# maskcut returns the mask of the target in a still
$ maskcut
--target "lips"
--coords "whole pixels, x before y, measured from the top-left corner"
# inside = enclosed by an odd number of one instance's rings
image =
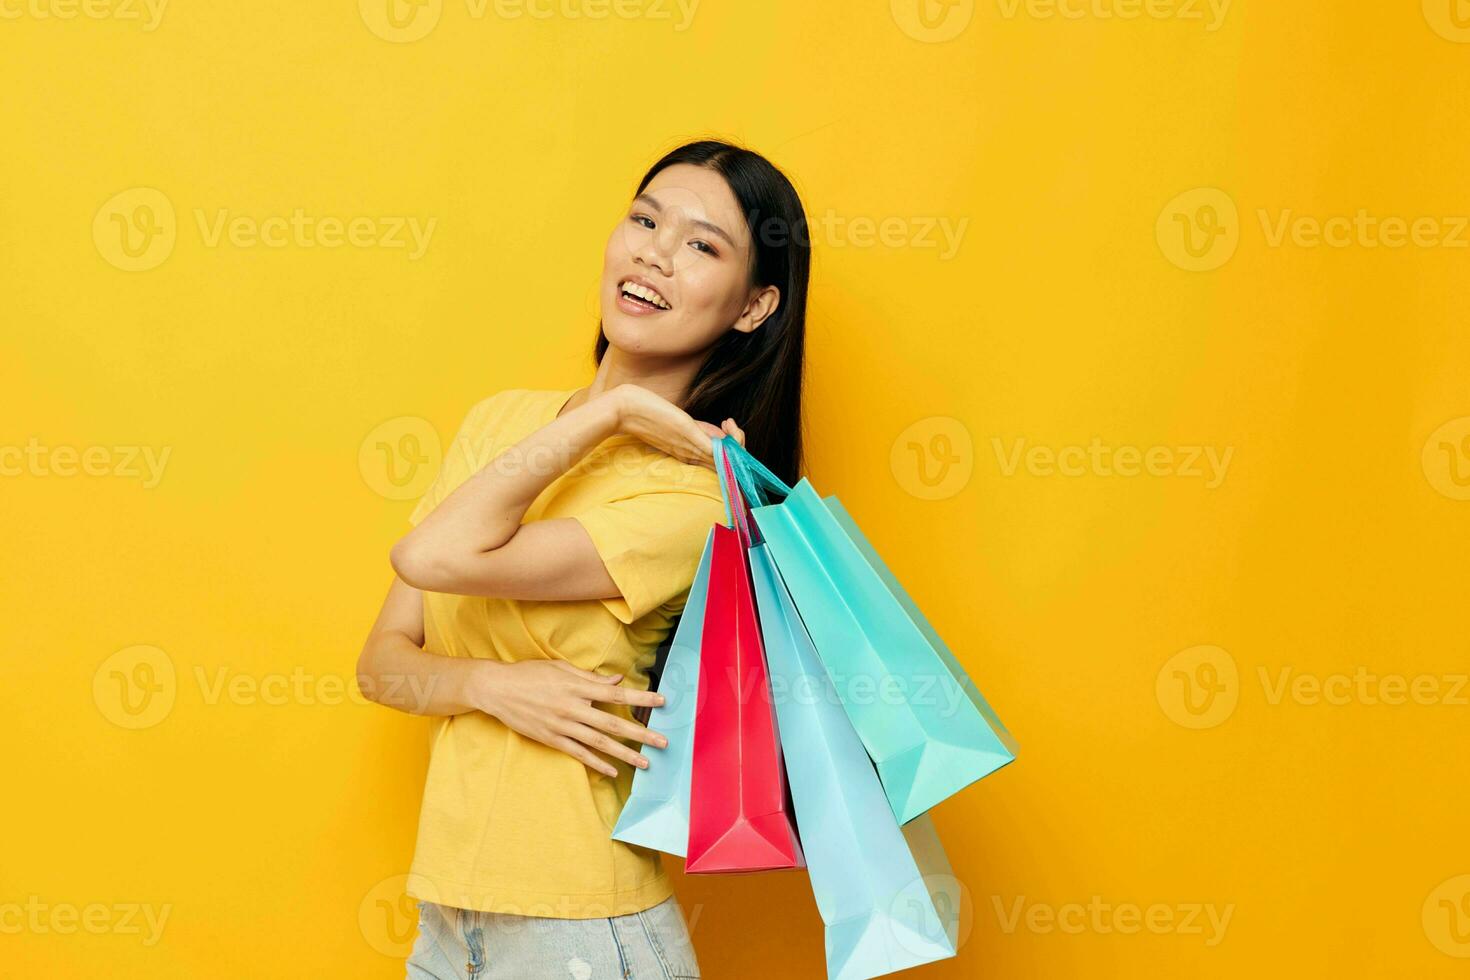
[[[660,291],[649,281],[641,277],[635,276],[620,280],[618,301],[620,306],[643,312],[665,312],[673,307]]]

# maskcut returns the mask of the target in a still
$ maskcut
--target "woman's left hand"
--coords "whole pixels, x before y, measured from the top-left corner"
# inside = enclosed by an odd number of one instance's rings
[[[625,383],[610,392],[618,398],[618,432],[633,435],[657,449],[684,462],[714,468],[711,439],[729,434],[744,447],[744,433],[732,419],[727,419],[718,427],[696,419],[658,394],[635,384]]]

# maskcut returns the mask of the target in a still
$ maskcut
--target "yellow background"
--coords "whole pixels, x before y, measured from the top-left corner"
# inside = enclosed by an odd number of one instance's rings
[[[959,958],[921,971],[932,977],[1461,976],[1470,952],[1467,745],[1465,613],[1470,411],[1464,247],[1271,244],[1280,216],[1434,218],[1446,238],[1470,208],[1465,91],[1470,45],[1449,1],[1234,3],[1217,24],[1205,4],[1076,4],[1072,19],[1005,0],[917,10],[905,0],[815,4],[702,0],[684,29],[671,1],[632,17],[511,16],[453,0],[400,10],[401,30],[374,3],[169,4],[158,23],[65,12],[64,0],[10,0],[0,24],[0,285],[4,316],[0,446],[89,449],[96,476],[28,461],[0,478],[5,524],[0,600],[9,631],[1,698],[10,792],[0,823],[0,973],[26,977],[399,976],[412,922],[399,896],[413,841],[429,723],[347,697],[358,647],[388,583],[387,552],[446,440],[471,403],[504,386],[571,387],[589,380],[601,247],[645,166],[683,138],[711,134],[747,141],[792,174],[812,216],[839,216],[816,241],[809,342],[809,472],[822,492],[839,494],[1019,738],[1019,761],[938,808],[934,817],[968,895]],[[802,874],[679,881],[706,977],[822,975],[822,929]],[[195,215],[262,219],[299,210],[309,217],[435,220],[429,249],[207,243]],[[1016,443],[1057,451],[1101,445],[1230,450],[1224,479],[1006,466]],[[173,250],[150,269],[124,271],[108,201],[136,187],[158,190],[175,212]],[[1120,935],[1113,912],[1066,931],[1044,917],[1089,904],[1231,909],[1224,937],[1177,928]],[[1281,674],[1323,681],[1358,672],[1437,680],[1439,695],[1396,706],[1355,685],[1342,705],[1276,690]],[[95,934],[50,917],[13,929],[28,904],[94,911]],[[1191,261],[1178,235],[1210,225],[1235,252]],[[125,927],[128,902],[170,910],[158,943]],[[170,452],[160,479],[147,487],[116,446]],[[923,225],[968,222],[954,255],[923,245]],[[147,718],[119,693],[134,680],[156,687]],[[852,220],[890,224],[886,242],[863,239]]]

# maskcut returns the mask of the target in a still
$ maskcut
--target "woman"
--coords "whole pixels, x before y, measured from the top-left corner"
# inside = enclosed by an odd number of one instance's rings
[[[607,243],[601,284],[602,318],[591,384],[569,391],[504,390],[472,407],[444,460],[440,476],[410,516],[414,528],[391,549],[395,579],[358,662],[359,684],[377,703],[436,718],[408,894],[419,901],[420,932],[407,964],[410,978],[674,978],[700,976],[686,923],[655,852],[609,838],[646,745],[664,747],[668,739],[635,720],[664,699],[649,690],[648,669],[684,606],[710,526],[725,516],[710,440],[730,433],[790,484],[801,466],[800,403],[809,248],[803,206],[789,181],[759,154],[724,143],[703,140],[672,151],[651,168]]]

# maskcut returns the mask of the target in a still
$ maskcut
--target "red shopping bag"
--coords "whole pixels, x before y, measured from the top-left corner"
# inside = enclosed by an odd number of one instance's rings
[[[754,523],[722,450],[715,457],[733,527],[715,525],[702,638],[690,788],[689,835],[685,869],[687,873],[728,873],[805,867],[786,780],[747,555]]]

